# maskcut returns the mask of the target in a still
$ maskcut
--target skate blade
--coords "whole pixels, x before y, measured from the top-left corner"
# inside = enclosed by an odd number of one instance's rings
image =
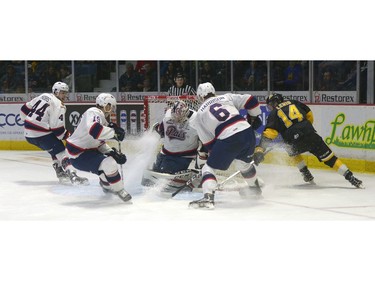
[[[59,179],[59,183],[63,185],[70,185],[71,187],[72,184],[69,178],[65,179]]]
[[[74,182],[72,183],[71,181],[71,185],[76,186],[88,186],[90,183],[88,179],[86,180],[85,180],[81,182]]]
[[[129,194],[124,197],[117,196],[124,202],[127,203],[131,203],[132,196]]]
[[[216,209],[215,208],[214,204],[210,204],[204,205],[197,203],[189,203],[189,208],[194,209],[210,210]]]
[[[357,189],[365,189],[364,185],[363,184],[362,182],[358,187],[354,187]]]

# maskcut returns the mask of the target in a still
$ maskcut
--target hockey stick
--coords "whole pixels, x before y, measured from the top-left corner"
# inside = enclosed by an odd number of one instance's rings
[[[223,185],[231,179],[233,178],[241,172],[239,170],[237,171],[228,177],[220,183],[217,185],[216,189],[219,190],[223,190]],[[271,147],[267,149],[264,153],[264,155],[265,155],[271,151],[272,149],[273,151],[273,147]],[[250,163],[250,165],[254,165],[254,161],[253,159]]]
[[[124,165],[120,164],[120,171],[122,183],[124,183],[123,170],[123,166]],[[118,137],[114,138],[118,141],[119,152],[120,154],[122,153],[121,150],[121,141],[116,138]]]
[[[239,170],[237,171],[228,177],[220,183],[217,186],[217,190],[222,190],[222,186],[228,181],[236,176],[241,172]],[[192,190],[192,189],[190,186],[192,180],[190,180],[186,182],[186,184],[180,187],[174,192],[173,192],[171,196],[172,198],[185,188],[188,187]],[[273,147],[269,148],[264,152],[264,156],[265,155],[271,151],[272,149],[273,151]],[[254,165],[254,160],[253,160],[249,163],[252,165]]]

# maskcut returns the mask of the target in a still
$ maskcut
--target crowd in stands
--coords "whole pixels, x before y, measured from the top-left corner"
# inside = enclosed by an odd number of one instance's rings
[[[118,72],[118,90],[116,80],[107,91],[120,92],[167,92],[172,86],[176,86],[175,78],[178,74],[183,75],[185,84],[190,85],[195,89],[198,84],[211,81],[217,91],[267,91],[268,87],[273,91],[309,91],[309,61],[303,61],[178,61],[124,61],[120,62],[108,61],[29,61],[0,61],[0,93],[13,93],[36,92],[49,92],[54,82],[59,81],[67,83],[72,91],[73,78],[76,92],[94,92],[96,87],[99,87],[100,80],[113,79],[110,73],[116,73],[116,65],[122,66]],[[357,61],[313,61],[314,91],[356,90]],[[74,66],[74,77],[72,69]],[[233,68],[233,76],[231,72]]]

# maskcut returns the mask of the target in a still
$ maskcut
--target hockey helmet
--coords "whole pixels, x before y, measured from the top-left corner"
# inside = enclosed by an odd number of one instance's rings
[[[266,100],[267,107],[272,110],[274,108],[279,104],[285,101],[282,95],[278,93],[273,93],[269,95]]]
[[[69,87],[66,83],[58,81],[52,87],[52,93],[58,98],[63,101],[65,100],[65,98],[69,91]]]
[[[206,83],[199,84],[197,90],[197,96],[199,100],[203,102],[208,94],[215,94],[215,89],[211,83],[210,82],[206,82]]]
[[[179,100],[174,103],[171,109],[171,115],[172,119],[176,122],[182,123],[186,121],[188,117],[189,112],[189,108],[185,102],[181,100]]]
[[[115,112],[116,110],[116,105],[117,103],[115,98],[112,94],[106,93],[102,93],[98,95],[96,99],[96,105],[101,108],[106,115],[106,113]]]

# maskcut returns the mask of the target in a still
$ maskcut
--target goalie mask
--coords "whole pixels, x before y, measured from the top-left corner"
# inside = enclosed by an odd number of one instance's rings
[[[96,104],[104,113],[107,118],[109,116],[111,112],[115,113],[116,111],[116,105],[117,103],[115,98],[113,95],[106,93],[100,93],[96,99]]]
[[[176,101],[173,106],[171,110],[171,116],[174,121],[179,123],[183,123],[184,122],[188,119],[189,109],[187,105],[184,101]]]

